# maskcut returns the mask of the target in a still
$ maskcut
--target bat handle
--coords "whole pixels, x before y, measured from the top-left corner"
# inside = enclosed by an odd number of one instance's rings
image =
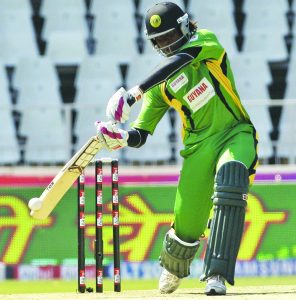
[[[136,101],[135,97],[134,97],[131,95],[130,94],[127,100],[127,103],[129,104],[130,108]]]

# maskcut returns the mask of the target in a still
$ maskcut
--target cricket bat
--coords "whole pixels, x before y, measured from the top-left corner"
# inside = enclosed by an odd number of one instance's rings
[[[80,175],[84,169],[92,160],[97,153],[104,147],[104,143],[98,140],[97,141],[97,137],[93,136],[87,142],[67,163],[54,178],[49,184],[38,199],[36,200],[40,201],[40,209],[36,210],[31,210],[30,214],[33,218],[38,219],[43,219],[47,218],[52,211],[62,198],[65,193],[69,190],[75,181]]]

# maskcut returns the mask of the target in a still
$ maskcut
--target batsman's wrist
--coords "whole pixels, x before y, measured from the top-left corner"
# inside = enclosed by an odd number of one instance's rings
[[[129,90],[128,89],[128,93],[135,99],[135,102],[138,101],[142,100],[143,98],[144,93],[143,92],[138,85],[133,87]]]

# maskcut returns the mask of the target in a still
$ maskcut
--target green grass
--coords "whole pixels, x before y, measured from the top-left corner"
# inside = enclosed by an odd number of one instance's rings
[[[6,280],[4,281],[0,282],[0,294],[9,294],[32,293],[54,293],[75,292],[77,287],[76,281],[63,281],[59,280],[39,281],[26,281]],[[236,286],[251,286],[284,285],[295,285],[296,280],[296,276],[289,276],[285,277],[268,277],[236,278]],[[142,290],[157,289],[158,284],[158,280],[123,280],[122,285],[122,290]],[[200,283],[198,279],[187,279],[182,281],[180,288],[203,288],[205,283]],[[110,280],[104,280],[104,291],[113,291],[113,282]],[[94,280],[89,280],[86,285],[89,286],[94,287]]]

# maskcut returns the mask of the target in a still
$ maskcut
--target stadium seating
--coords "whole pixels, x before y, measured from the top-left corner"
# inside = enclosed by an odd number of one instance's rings
[[[0,104],[0,154],[1,152],[0,159],[0,164],[17,164],[20,160],[20,151],[16,137],[16,132],[13,120],[11,108]]]
[[[76,87],[83,88],[83,85],[92,82],[96,83],[101,82],[113,83],[115,88],[121,85],[122,80],[120,72],[120,62],[118,56],[110,55],[97,55],[95,56],[86,56],[79,66],[76,77],[75,82]]]
[[[296,127],[295,122],[296,108],[296,104],[284,106],[282,111],[281,118],[280,127],[279,125],[280,136],[277,145],[277,157],[283,159],[287,159],[286,163],[287,162],[291,164],[296,164],[296,152],[295,148],[296,138]]]
[[[235,76],[236,87],[243,103],[244,104],[259,135],[260,142],[259,147],[259,158],[265,160],[273,155],[272,144],[270,140],[270,134],[272,130],[272,125],[267,106],[267,100],[269,97],[267,86],[270,79],[270,75],[267,69],[267,65],[260,58],[256,60],[251,57],[238,57],[238,59],[233,61],[233,69]],[[260,105],[256,105],[255,101],[259,101]],[[257,71],[254,73],[254,68]]]
[[[17,164],[20,160],[20,148],[19,150],[16,134],[16,130],[14,122],[12,113],[13,109],[10,99],[6,77],[6,73],[4,68],[2,64],[0,64],[0,154],[1,152],[0,159],[0,164]]]
[[[25,86],[35,86],[39,83],[43,83],[46,82],[46,86],[49,86],[50,88],[57,89],[59,86],[59,81],[57,72],[53,63],[48,57],[40,56],[33,57],[29,56],[31,57],[26,57],[21,59],[16,63],[14,75],[12,79],[12,84],[15,89],[18,90]]]
[[[140,15],[144,16],[146,12],[153,4],[153,3],[157,3],[159,1],[144,0],[140,0],[139,3],[138,10]],[[185,9],[185,4],[183,0],[177,0],[173,2],[175,3],[181,7],[181,8]]]
[[[0,34],[1,38],[0,57],[6,65],[13,65],[22,57],[37,55],[38,50],[35,41],[33,25],[31,21],[29,16],[22,11],[17,10],[5,11],[0,11]]]
[[[0,128],[1,141],[0,150],[4,149],[3,141],[8,139],[6,135],[10,134],[11,145],[6,157],[0,160],[0,164],[9,163],[57,163],[68,158],[72,150],[76,150],[95,132],[93,121],[97,119],[105,119],[105,106],[109,98],[118,87],[123,85],[129,88],[140,82],[163,59],[145,38],[144,31],[144,16],[147,9],[157,1],[145,0],[95,0],[91,1],[79,0],[0,0],[0,34],[1,38],[0,57],[0,106],[4,108],[3,117],[9,125],[4,137]],[[277,154],[292,160],[292,156],[282,146],[293,129],[286,123],[290,123],[293,105],[275,113],[276,120],[271,121],[266,99],[278,98],[280,88],[286,99],[296,99],[296,89],[295,44],[296,28],[295,23],[296,1],[278,0],[250,0],[238,1],[226,0],[218,1],[186,0],[174,1],[188,11],[192,19],[197,21],[198,27],[213,30],[226,50],[234,72],[237,88],[243,102],[249,110],[260,136],[260,156],[265,160],[274,155],[270,135],[272,131],[279,131]],[[168,136],[179,131],[179,124],[171,113],[161,121],[154,136],[149,138],[140,154],[153,161],[170,159],[175,144]],[[129,162],[140,153],[136,148],[120,152],[120,157],[125,157]],[[164,143],[158,147],[169,151],[149,158],[149,154],[160,141]],[[56,136],[56,145],[52,147],[47,143]],[[38,140],[39,146],[37,155],[35,146]],[[182,147],[179,139],[178,150]],[[105,152],[109,156],[117,154]],[[23,158],[18,154],[23,151]],[[260,104],[252,105],[259,100]],[[133,112],[135,118],[137,110]]]
[[[240,81],[245,79],[243,78],[251,78],[256,82],[260,81],[258,85],[260,89],[261,88],[267,89],[267,85],[272,82],[272,78],[271,73],[267,62],[263,60],[260,56],[255,56],[251,54],[239,53],[241,54],[237,54],[230,58],[230,63],[235,77],[235,81]],[[248,97],[249,90],[244,90],[244,97]],[[260,91],[258,94],[256,89],[256,93],[260,97]],[[256,72],[253,71],[256,70]]]
[[[279,131],[280,135],[277,145],[277,153],[278,157],[283,158],[287,158],[289,163],[296,163],[296,150],[295,152],[296,136],[295,117],[296,111],[296,60],[295,62],[296,54],[296,44],[294,39],[294,42],[291,53],[291,59],[288,70],[287,79],[287,86],[285,94],[285,99],[292,101],[295,101],[295,105],[288,105],[283,107],[281,115],[281,119]]]
[[[188,10],[192,15],[192,19],[197,22],[198,28],[206,28],[219,34],[228,34],[234,36],[236,29],[234,21],[234,9],[233,4],[231,0],[219,1],[218,2],[214,0],[206,1],[194,0],[189,2]],[[223,24],[223,26],[220,25]]]
[[[77,15],[85,15],[86,13],[86,7],[84,1],[78,0],[53,0],[47,1],[49,0],[45,1],[41,1],[40,14],[41,15],[45,17],[51,15],[55,15],[58,13],[65,13]],[[5,0],[8,1],[10,0]]]
[[[134,12],[134,6],[131,0],[122,0],[114,5],[110,5],[110,3],[105,1],[98,0],[93,2],[90,11],[95,17],[93,33],[92,32],[93,37],[96,41],[96,54],[101,55],[111,54],[121,56],[123,61],[130,61],[138,52],[137,43],[138,31],[137,33],[136,22]]]
[[[11,102],[10,98],[9,89],[7,78],[4,66],[3,65],[1,61],[0,63],[0,105],[4,107],[10,108],[11,106]]]
[[[277,14],[283,14],[287,12],[289,8],[288,5],[288,1],[284,0],[259,0],[261,1],[253,0],[245,0],[247,1],[243,1],[243,10],[249,13],[255,12],[257,11],[261,12],[262,11],[269,12]],[[277,22],[274,22],[274,26],[276,26]],[[260,20],[257,21],[261,22]]]
[[[67,129],[64,117],[60,108],[56,107],[48,107],[44,110],[44,106],[39,106],[35,105],[26,107],[30,112],[23,115],[21,122],[21,134],[26,137],[25,153],[24,158],[25,163],[34,164],[55,164],[65,162],[70,158],[71,140],[70,136],[67,133]]]
[[[295,99],[296,101],[296,42],[295,39],[291,50],[291,57],[290,62],[287,73],[287,77],[286,82],[287,80],[287,86],[285,96],[286,99]]]
[[[288,58],[288,54],[287,49],[285,43],[284,36],[273,36],[269,34],[271,33],[267,33],[261,32],[263,33],[256,33],[249,35],[245,35],[245,40],[243,46],[243,52],[251,54],[254,56],[259,56],[262,60],[266,61],[276,61],[285,60]]]

